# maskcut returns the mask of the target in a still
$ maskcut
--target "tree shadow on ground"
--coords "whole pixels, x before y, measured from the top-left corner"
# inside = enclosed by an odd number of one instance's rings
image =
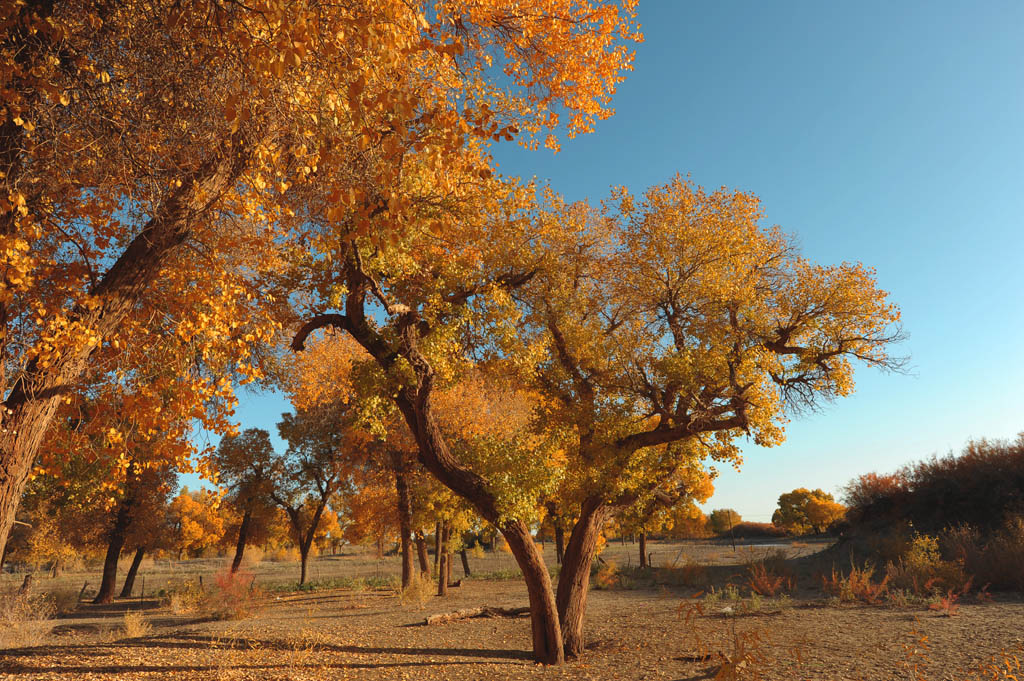
[[[146,636],[106,643],[61,645],[62,652],[85,657],[93,657],[109,654],[115,649],[136,648],[184,649],[191,650],[234,650],[302,652],[303,646],[292,641],[243,637],[229,638],[195,633]],[[532,661],[530,652],[522,650],[465,648],[421,647],[397,647],[338,645],[317,642],[313,648],[318,652],[373,655],[455,657],[465,657],[493,661]],[[27,657],[51,655],[54,651],[50,645],[6,650],[5,654],[14,657]],[[339,666],[351,666],[355,668],[368,668],[392,666],[443,664],[430,662],[415,663],[363,663]],[[51,668],[52,672],[90,671],[97,668],[84,666],[80,668]],[[142,668],[118,667],[120,671],[148,671]],[[190,671],[191,667],[183,667],[178,671]],[[205,670],[207,666],[198,666],[196,670]],[[167,671],[179,670],[168,666]]]
[[[242,670],[319,669],[376,669],[426,667],[441,665],[470,665],[476,663],[468,661],[428,662],[409,661],[407,662],[357,663],[327,663],[319,662],[307,664],[251,664],[229,665],[212,664],[208,665],[103,665],[92,666],[80,665],[36,667],[14,663],[0,667],[5,676],[14,676],[24,674],[119,674],[195,672]]]

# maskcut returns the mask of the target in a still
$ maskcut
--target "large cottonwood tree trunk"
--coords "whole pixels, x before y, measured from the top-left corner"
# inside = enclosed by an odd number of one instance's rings
[[[583,653],[585,646],[583,627],[591,569],[602,527],[607,515],[607,506],[599,499],[591,497],[583,502],[579,519],[574,526],[567,544],[558,581],[557,602],[566,657],[577,657]]]
[[[145,548],[141,546],[136,549],[133,559],[126,576],[122,590],[119,596],[121,598],[130,598],[134,587],[134,582],[143,558],[145,552]]]
[[[156,208],[152,217],[90,292],[97,305],[89,308],[77,307],[68,312],[69,322],[94,330],[99,338],[111,335],[152,285],[170,255],[191,235],[193,227],[240,176],[248,157],[240,134],[225,142],[206,162],[184,177],[179,186],[172,190]],[[32,360],[11,388],[0,409],[0,545],[5,545],[34,459],[60,401],[71,391],[86,369],[95,345],[71,347],[45,367]]]
[[[239,529],[238,538],[236,544],[236,549],[230,570],[232,574],[237,572],[241,566],[251,524],[252,512],[250,508],[246,508]]]
[[[406,476],[403,471],[396,471],[395,480],[398,504],[402,566],[402,588],[408,588],[412,582],[415,572],[414,559],[412,551],[412,500]]]

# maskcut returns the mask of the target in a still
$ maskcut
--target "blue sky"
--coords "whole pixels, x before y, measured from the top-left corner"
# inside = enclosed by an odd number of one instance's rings
[[[1015,2],[948,3],[944,2],[648,2],[641,3],[639,19],[647,41],[638,47],[635,68],[615,97],[616,116],[599,124],[596,133],[565,142],[560,153],[522,151],[508,144],[495,150],[503,173],[544,179],[569,199],[601,199],[612,185],[625,185],[638,193],[680,171],[706,187],[726,186],[754,192],[762,198],[766,221],[796,235],[805,255],[818,262],[861,261],[877,268],[879,285],[901,306],[908,340],[900,351],[911,356],[911,375],[858,372],[857,394],[790,423],[786,444],[772,449],[747,446],[742,472],[723,471],[708,508],[733,507],[746,519],[768,521],[780,493],[802,486],[836,491],[857,473],[893,470],[905,462],[958,449],[971,437],[1006,438],[1024,429],[1024,353],[1019,349],[1024,336],[1024,75],[1024,4]],[[271,429],[288,403],[272,397],[243,395],[238,414],[243,426]]]

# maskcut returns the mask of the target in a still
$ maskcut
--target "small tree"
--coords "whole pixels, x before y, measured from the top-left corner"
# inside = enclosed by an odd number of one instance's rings
[[[350,437],[354,431],[346,428],[344,413],[326,406],[283,414],[278,426],[280,434],[288,443],[287,452],[277,460],[270,496],[287,514],[293,537],[300,551],[301,560],[300,585],[306,582],[309,554],[324,512],[336,493],[350,483],[350,474],[359,450]]]
[[[221,441],[213,457],[213,462],[222,480],[229,488],[229,500],[242,514],[239,526],[234,557],[231,567],[231,573],[237,572],[241,564],[245,547],[253,530],[253,522],[265,516],[270,497],[274,460],[273,446],[267,430],[251,428],[236,436],[225,436]]]
[[[727,533],[740,523],[741,517],[739,513],[732,509],[717,509],[712,511],[709,517],[709,525],[711,530],[715,533],[720,535]]]
[[[204,550],[217,545],[224,533],[223,520],[218,511],[220,499],[218,495],[208,490],[200,490],[190,491],[186,486],[171,503],[171,516],[174,529],[174,547],[177,551],[179,560],[183,554],[195,557],[201,555]]]
[[[772,519],[773,524],[795,534],[802,534],[812,531],[819,533],[824,531],[834,522],[842,518],[845,513],[845,506],[834,501],[834,496],[818,488],[812,491],[805,488],[799,488],[779,496],[778,508],[774,513]]]

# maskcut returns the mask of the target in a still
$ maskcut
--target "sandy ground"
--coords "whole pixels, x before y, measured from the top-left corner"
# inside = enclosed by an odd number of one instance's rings
[[[422,605],[401,601],[393,590],[343,590],[270,594],[260,600],[252,617],[235,621],[211,621],[198,615],[175,615],[154,600],[142,601],[142,612],[151,630],[147,635],[127,639],[122,629],[125,610],[141,606],[138,599],[106,606],[83,606],[72,616],[44,624],[51,629],[28,646],[0,651],[0,679],[431,679],[713,679],[726,661],[742,662],[739,678],[788,679],[948,679],[993,678],[977,674],[979,667],[1005,651],[1024,651],[1024,599],[1004,595],[986,603],[966,602],[949,618],[920,605],[902,607],[830,604],[808,584],[789,602],[708,602],[695,588],[634,583],[635,588],[591,591],[586,624],[589,648],[583,657],[557,668],[539,666],[529,660],[529,619],[473,619],[424,627],[425,615],[483,605],[513,607],[526,605],[525,587],[517,580],[467,580],[444,599],[430,598]],[[768,548],[737,549],[709,544],[685,547],[690,561],[706,561],[726,577],[741,574],[743,557]],[[656,566],[660,551],[670,563],[680,546],[653,545]],[[799,545],[788,550],[793,556],[811,554],[822,546]],[[616,558],[610,546],[605,558]]]

